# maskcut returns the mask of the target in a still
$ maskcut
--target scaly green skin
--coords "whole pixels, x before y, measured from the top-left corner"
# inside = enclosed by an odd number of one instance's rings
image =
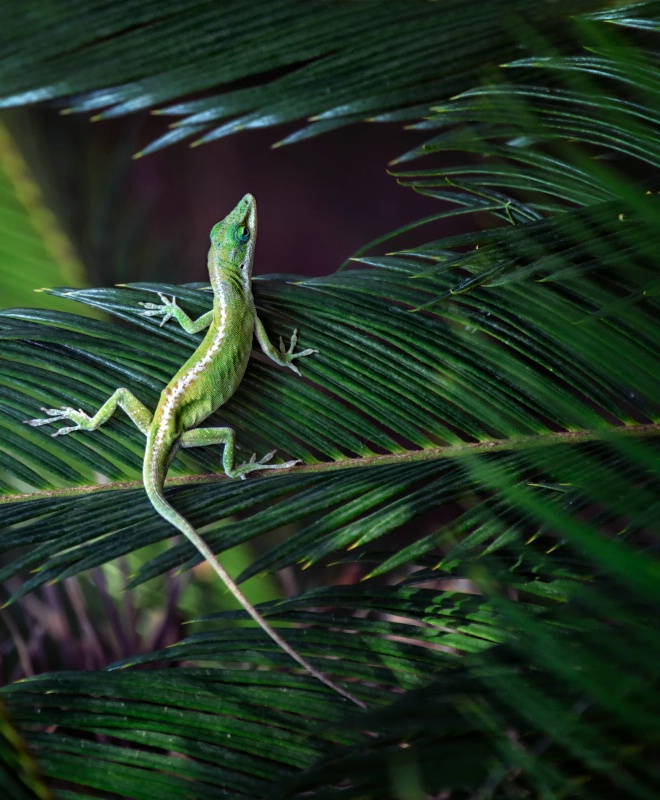
[[[203,341],[162,392],[154,415],[127,389],[119,388],[93,417],[71,408],[43,409],[48,418],[27,420],[27,425],[38,426],[65,419],[74,422],[73,426],[61,428],[52,435],[57,436],[80,430],[93,431],[109,419],[119,405],[147,437],[143,466],[143,479],[147,494],[156,511],[187,537],[213,568],[240,604],[271,638],[314,677],[363,708],[363,703],[330,680],[290,647],[250,603],[194,528],[164,498],[163,487],[169,466],[178,449],[223,443],[223,468],[229,478],[244,477],[254,470],[290,468],[298,461],[270,464],[274,451],[257,461],[255,456],[247,463],[235,466],[235,434],[232,428],[196,428],[232,396],[241,382],[250,356],[255,332],[263,351],[274,361],[300,374],[292,360],[318,352],[310,349],[294,353],[298,333],[294,331],[288,351],[280,338],[280,350],[272,345],[256,312],[251,287],[252,268],[257,229],[256,202],[248,193],[230,214],[212,228],[208,265],[214,296],[213,310],[193,322],[173,300],[160,295],[162,304],[144,303],[146,316],[162,316],[161,326],[173,317],[190,334],[209,328]]]

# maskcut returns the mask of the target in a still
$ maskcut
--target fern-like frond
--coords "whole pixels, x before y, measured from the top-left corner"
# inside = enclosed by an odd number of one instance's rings
[[[174,463],[167,496],[218,552],[287,527],[287,536],[270,542],[241,576],[340,561],[362,579],[357,586],[328,585],[260,608],[300,652],[370,705],[365,716],[294,666],[258,629],[226,627],[243,612],[223,612],[205,620],[216,625],[162,650],[125,659],[103,672],[43,675],[3,689],[9,711],[49,779],[68,780],[67,799],[95,790],[133,797],[298,797],[513,797],[654,798],[658,793],[660,563],[657,557],[660,336],[658,327],[657,52],[653,2],[585,16],[571,34],[586,46],[555,53],[546,27],[535,57],[510,52],[505,35],[492,50],[508,61],[506,82],[475,86],[471,52],[441,87],[414,76],[422,94],[401,100],[399,83],[387,90],[393,117],[451,84],[463,93],[452,101],[442,96],[424,124],[436,138],[407,156],[424,156],[423,169],[399,173],[399,179],[449,205],[435,217],[476,215],[473,231],[430,241],[418,225],[414,245],[385,255],[364,248],[357,265],[321,279],[278,277],[254,281],[257,306],[271,337],[300,331],[301,345],[320,351],[303,363],[303,381],[254,357],[240,389],[219,415],[235,428],[244,456],[275,448],[304,462],[287,473],[232,482],[219,475],[218,450],[187,454]],[[143,438],[120,413],[99,431],[55,439],[23,424],[43,406],[71,405],[94,411],[121,384],[149,406],[199,340],[140,316],[138,304],[163,291],[196,316],[210,308],[211,297],[200,285],[133,284],[122,288],[54,292],[120,318],[121,326],[65,314],[20,309],[0,313],[1,550],[8,554],[0,578],[32,572],[14,598],[172,535],[145,498],[139,480]],[[267,85],[235,90],[237,103],[261,92],[258,107],[225,107],[244,126],[328,112],[319,124],[339,124],[378,109],[370,82],[383,66],[376,50],[392,32],[384,23],[363,46],[369,69],[339,87],[340,64],[355,65],[340,46],[286,63],[294,69]],[[462,20],[447,30],[417,24],[416,43],[433,36],[435,67],[448,56],[437,43],[463,35],[482,48],[493,4],[478,15],[452,2],[443,21]],[[199,561],[189,545],[180,542],[144,564],[133,583]],[[81,83],[78,107],[125,110],[148,95],[92,93]],[[80,44],[116,49],[127,44],[108,10],[107,41],[87,30],[63,61],[75,64]],[[406,19],[439,11],[440,3],[382,5],[382,15],[399,15],[400,53],[405,51]],[[338,36],[337,20],[377,9],[370,4],[328,5],[325,37]],[[329,62],[338,70],[325,98],[311,92],[306,76],[322,76]],[[210,114],[199,126],[215,125],[218,97],[183,110]],[[459,160],[451,168],[430,160],[448,150]],[[253,35],[263,22],[252,13],[240,30]],[[150,19],[125,35],[153,35]],[[286,14],[296,6],[277,2],[268,12]],[[53,96],[75,91],[62,77]],[[306,103],[293,103],[298,80]]]
[[[594,0],[531,4],[526,0],[509,0],[504,11],[498,0],[468,6],[459,0],[404,2],[327,3],[322,0],[259,0],[248,6],[239,0],[218,4],[206,2],[187,3],[126,0],[108,7],[104,2],[55,4],[40,2],[8,9],[0,17],[0,105],[7,107],[42,101],[65,101],[68,111],[92,112],[100,119],[151,108],[176,121],[172,130],[144,149],[143,153],[192,137],[199,144],[240,130],[308,119],[310,124],[283,140],[289,143],[363,119],[419,119],[432,102],[471,87],[487,65],[493,68],[516,55],[520,25],[530,26],[540,33],[557,36],[568,13],[599,10],[603,4]],[[202,99],[173,101],[200,90],[212,94]]]

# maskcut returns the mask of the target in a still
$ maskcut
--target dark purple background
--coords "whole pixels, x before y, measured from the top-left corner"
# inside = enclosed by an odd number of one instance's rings
[[[259,228],[254,274],[289,272],[318,276],[334,271],[344,260],[369,241],[410,222],[441,210],[438,203],[398,184],[396,179],[387,172],[389,161],[429,137],[424,132],[403,130],[401,125],[364,123],[273,150],[270,146],[296,127],[246,131],[193,149],[183,142],[138,160],[129,169],[129,182],[138,202],[150,206],[149,221],[165,240],[174,239],[189,259],[185,273],[176,278],[178,282],[205,280],[209,230],[248,191],[255,195],[258,204]],[[160,118],[147,125],[140,135],[144,145],[162,131],[166,118]],[[428,158],[412,162],[409,169],[428,167]],[[428,234],[430,238],[441,233],[436,226]],[[380,251],[391,249],[387,244]]]

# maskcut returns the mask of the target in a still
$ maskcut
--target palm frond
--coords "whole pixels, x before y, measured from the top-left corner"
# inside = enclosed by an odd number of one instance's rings
[[[428,242],[418,226],[416,245],[385,255],[361,251],[359,265],[316,280],[281,276],[255,281],[256,304],[272,336],[299,328],[302,346],[320,350],[304,362],[302,381],[256,359],[221,418],[236,429],[244,455],[276,448],[305,462],[288,473],[234,483],[218,476],[219,453],[196,452],[174,463],[167,493],[218,553],[288,525],[288,535],[256,558],[239,579],[296,565],[350,564],[363,579],[359,586],[332,585],[259,607],[299,651],[369,704],[369,714],[358,714],[310,677],[293,672],[289,659],[256,629],[226,627],[243,613],[226,611],[206,619],[218,627],[188,637],[169,648],[124,659],[105,672],[42,675],[2,690],[11,714],[48,777],[69,781],[71,799],[95,790],[133,797],[193,796],[360,797],[610,797],[657,797],[660,564],[657,555],[659,492],[658,311],[657,95],[652,2],[585,16],[577,32],[589,53],[548,53],[546,35],[538,57],[508,56],[507,82],[479,86],[457,69],[462,96],[441,103],[423,126],[440,132],[426,146],[400,159],[452,150],[460,163],[399,174],[413,188],[454,205],[442,216],[476,214],[474,231]],[[142,437],[119,415],[97,432],[56,439],[22,424],[43,406],[72,405],[94,410],[121,384],[153,408],[159,391],[198,340],[140,317],[138,304],[159,291],[176,297],[195,316],[209,309],[211,296],[198,285],[135,284],[114,289],[54,291],[120,318],[126,326],[25,309],[0,312],[0,415],[3,488],[0,549],[17,556],[2,567],[0,578],[34,570],[14,599],[45,582],[62,579],[172,534],[146,501],[139,483]],[[378,107],[357,73],[340,98],[329,83],[326,123],[339,124]],[[178,544],[143,565],[133,583],[199,561],[188,544]],[[236,101],[263,90],[256,123],[294,117],[293,93],[284,97],[280,117],[261,86],[237,91]],[[268,90],[324,73],[326,56],[318,52],[309,64],[273,81]],[[78,107],[127,109],[128,95],[83,95]],[[382,14],[425,15],[434,4],[391,4]],[[375,5],[324,6],[326,13],[351,16]],[[458,37],[476,18],[454,4]],[[406,112],[394,86],[391,115]],[[244,124],[251,109],[226,106]],[[107,49],[126,45],[119,34],[102,43]],[[249,17],[242,29],[249,36],[262,23]],[[472,42],[481,43],[487,24],[478,24]],[[132,36],[153,33],[148,19]],[[297,115],[324,111],[299,104]],[[359,85],[361,102],[346,99]],[[613,22],[621,35],[604,35]]]
[[[0,786],[5,792],[7,797],[11,797],[15,800],[51,800],[52,796],[46,785],[32,756],[21,737],[19,732],[7,716],[4,706],[0,704]]]
[[[494,0],[473,7],[454,0],[438,5],[432,2],[382,2],[339,3],[260,0],[248,7],[239,0],[224,3],[221,14],[214,3],[140,2],[125,1],[109,7],[101,2],[67,4],[66,8],[42,2],[10,10],[0,18],[0,89],[3,107],[67,98],[67,109],[107,118],[150,108],[175,119],[175,127],[141,152],[146,153],[192,136],[198,144],[240,130],[308,119],[311,123],[283,141],[295,141],[363,119],[419,119],[433,101],[460,92],[476,83],[486,64],[493,68],[516,55],[519,26],[523,23],[548,36],[561,30],[566,13],[600,10],[602,3],[590,0],[531,5],[523,0],[510,1],[503,15],[501,4]],[[198,100],[173,101],[192,92],[217,92]]]
[[[472,481],[447,480],[457,458],[481,452],[530,450],[543,442],[577,444],[630,430],[636,433],[655,432],[659,409],[655,398],[657,337],[654,301],[618,312],[616,324],[591,312],[614,303],[622,279],[610,289],[583,275],[563,283],[514,280],[490,288],[478,280],[470,291],[457,292],[452,270],[415,280],[417,262],[382,257],[378,267],[295,284],[259,281],[257,297],[275,334],[297,326],[303,333],[303,343],[321,351],[304,366],[315,387],[291,379],[269,366],[253,364],[237,397],[223,411],[223,418],[242,432],[239,440],[249,449],[264,450],[270,445],[311,463],[298,474],[227,486],[225,481],[177,489],[177,502],[199,525],[254,508],[256,518],[231,525],[231,534],[218,533],[226,548],[281,525],[284,520],[323,512],[323,520],[302,531],[273,552],[271,567],[292,564],[306,551],[309,563],[340,548],[359,545],[366,529],[384,533],[436,505],[454,483],[460,488],[452,503],[474,491]],[[173,373],[195,340],[133,316],[144,331],[137,347],[133,335],[104,324],[45,312],[4,312],[4,386],[13,401],[6,424],[12,459],[35,486],[77,477],[81,494],[87,494],[91,467],[120,483],[139,476],[141,435],[119,417],[94,436],[80,434],[55,441],[21,424],[42,406],[72,405],[94,410],[119,385],[125,385],[154,406],[159,383]],[[88,526],[89,513],[99,521],[116,505],[115,493],[89,497],[81,504],[79,527],[67,516],[67,550],[60,567],[45,572],[36,582],[75,572],[75,562],[88,566],[124,552],[131,538],[111,537]],[[66,292],[124,316],[146,294],[130,289]],[[66,499],[35,494],[20,498],[39,517],[55,511]],[[50,541],[27,557],[32,567],[59,552],[55,527],[50,524]],[[363,469],[323,475],[330,464],[353,455]],[[440,314],[410,314],[411,309],[451,296]],[[160,558],[171,566],[188,550],[184,545]],[[197,313],[205,308],[203,293],[175,290],[182,299],[197,294]],[[140,516],[135,522],[149,541],[150,525]],[[212,468],[212,455],[204,462],[195,457],[196,469]],[[153,535],[169,533],[155,520]],[[410,491],[418,484],[417,503],[410,503]],[[286,499],[285,517],[276,498]],[[148,286],[167,293],[173,286]],[[53,386],[52,375],[67,384]]]

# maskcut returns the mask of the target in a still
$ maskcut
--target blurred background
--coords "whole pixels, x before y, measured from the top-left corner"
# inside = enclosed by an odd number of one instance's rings
[[[313,276],[331,273],[362,246],[404,224],[438,211],[438,203],[398,184],[385,165],[426,138],[423,132],[405,130],[401,124],[363,123],[284,147],[271,146],[299,126],[244,131],[193,149],[184,142],[135,160],[132,156],[166,130],[167,119],[145,113],[91,123],[86,115],[63,115],[52,109],[41,108],[0,115],[12,137],[3,148],[5,162],[16,149],[30,165],[26,171],[36,179],[69,242],[72,259],[80,264],[68,273],[95,286],[132,281],[164,280],[174,282],[205,281],[209,231],[248,190],[258,199],[259,229],[255,274],[296,273]],[[24,302],[34,305],[54,303],[45,296],[19,294],[42,285],[29,286],[29,275],[22,273],[23,284],[15,285],[9,276],[16,263],[16,248],[0,259],[0,278],[5,275],[1,302],[4,307]],[[0,229],[10,229],[16,209],[6,203],[0,206]],[[39,216],[33,196],[24,204],[29,217]],[[15,190],[16,176],[5,164],[6,180]]]

